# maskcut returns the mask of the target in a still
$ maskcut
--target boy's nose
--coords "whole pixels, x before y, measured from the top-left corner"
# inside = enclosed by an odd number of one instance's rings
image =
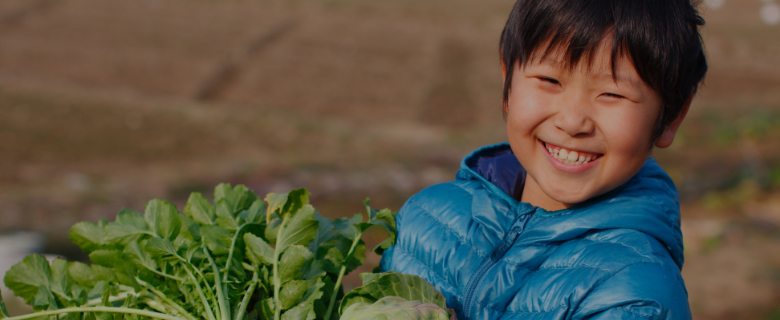
[[[577,136],[587,135],[591,133],[595,130],[595,124],[588,114],[588,105],[581,103],[574,103],[559,111],[554,120],[554,124],[556,127],[572,137]]]

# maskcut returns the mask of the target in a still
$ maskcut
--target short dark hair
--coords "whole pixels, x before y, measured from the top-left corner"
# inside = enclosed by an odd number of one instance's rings
[[[583,58],[592,59],[594,52],[608,35],[612,34],[612,66],[614,75],[615,58],[624,55],[630,59],[642,80],[660,95],[662,102],[661,112],[653,130],[653,142],[657,139],[674,119],[679,115],[684,105],[696,91],[707,70],[707,65],[698,28],[705,23],[690,0],[517,0],[502,33],[499,47],[503,65],[506,69],[502,101],[503,111],[507,108],[515,61],[522,67],[536,52],[542,58],[555,49],[563,49],[565,62],[572,69]],[[545,44],[547,48],[539,48]]]

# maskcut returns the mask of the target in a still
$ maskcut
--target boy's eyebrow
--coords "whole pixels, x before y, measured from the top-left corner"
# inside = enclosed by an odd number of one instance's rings
[[[619,72],[619,71],[614,74],[610,72],[603,72],[593,75],[594,78],[603,79],[605,78],[616,83],[624,83],[629,85],[633,89],[639,90],[641,88],[641,84],[637,82],[642,80],[640,78],[628,76],[625,72]]]
[[[633,89],[639,90],[642,84],[637,81],[643,81],[639,78],[630,76],[625,72],[621,72],[618,68],[615,73],[614,78],[612,72],[601,72],[592,74],[592,78],[603,79],[608,79],[613,82],[618,83],[624,83],[629,85]],[[539,60],[538,63],[545,66],[555,68],[562,68],[564,61],[561,59],[555,59],[548,56]]]

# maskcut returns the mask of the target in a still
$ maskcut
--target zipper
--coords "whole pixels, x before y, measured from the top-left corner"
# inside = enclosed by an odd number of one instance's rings
[[[467,286],[466,296],[464,303],[463,315],[467,316],[470,314],[472,302],[477,287],[487,272],[498,263],[498,262],[512,246],[517,238],[522,232],[526,224],[530,219],[531,213],[523,215],[520,219],[523,219],[522,224],[511,228],[502,241],[489,255],[487,259],[485,259],[472,276]]]

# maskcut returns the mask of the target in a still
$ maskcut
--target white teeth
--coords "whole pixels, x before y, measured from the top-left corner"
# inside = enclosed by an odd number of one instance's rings
[[[549,153],[562,162],[568,165],[578,165],[590,162],[591,160],[595,160],[597,156],[591,155],[587,155],[581,154],[576,151],[570,151],[562,148],[558,149],[553,148],[545,145],[545,147]]]
[[[558,154],[558,158],[562,160],[567,159],[569,154],[567,150],[563,149],[560,149]]]

